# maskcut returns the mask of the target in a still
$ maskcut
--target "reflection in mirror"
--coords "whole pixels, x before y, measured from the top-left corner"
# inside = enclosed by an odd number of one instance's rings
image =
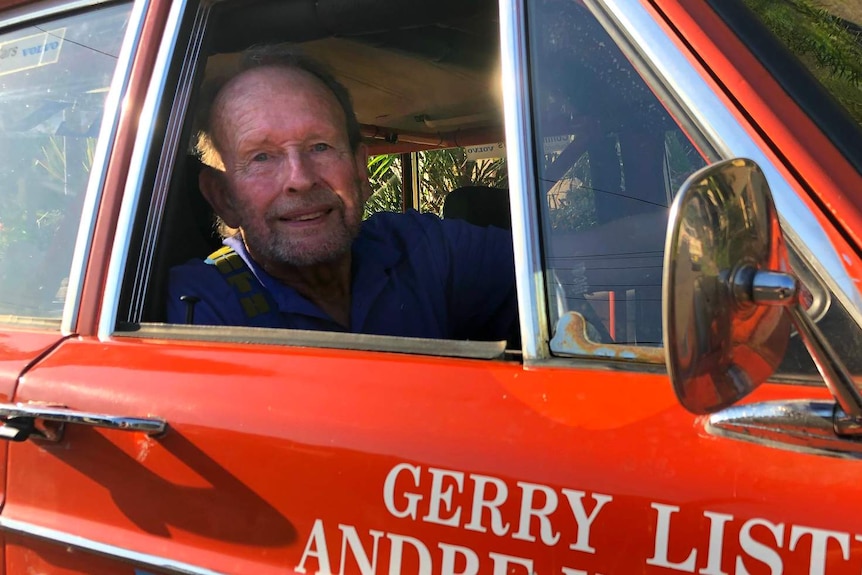
[[[759,167],[751,160],[737,159],[715,164],[696,173],[685,183],[672,206],[665,253],[663,319],[667,341],[667,367],[681,405],[696,413],[714,412],[744,397],[774,373],[784,355],[790,335],[791,320],[842,413],[835,421],[838,433],[862,434],[862,394],[826,335],[805,311],[813,303],[810,293],[793,274],[769,187]]]

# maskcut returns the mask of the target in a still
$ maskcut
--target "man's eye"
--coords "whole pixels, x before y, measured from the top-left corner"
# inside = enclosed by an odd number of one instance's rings
[[[312,150],[315,152],[323,152],[328,150],[332,147],[325,143],[317,143],[312,146]]]
[[[257,162],[263,162],[269,160],[270,158],[269,154],[261,152],[261,153],[256,154],[252,157],[252,161]]]

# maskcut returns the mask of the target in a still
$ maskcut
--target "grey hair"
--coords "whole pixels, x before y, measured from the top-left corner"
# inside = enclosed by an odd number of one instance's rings
[[[220,92],[230,81],[246,71],[261,67],[274,67],[305,72],[317,78],[335,97],[344,113],[346,122],[345,126],[351,150],[355,152],[361,143],[361,132],[349,92],[323,64],[301,52],[296,46],[287,44],[255,45],[245,50],[236,66],[226,74],[206,81],[202,89],[198,104],[198,131],[195,145],[195,149],[203,164],[223,170],[223,163],[213,136],[212,123],[213,106]]]

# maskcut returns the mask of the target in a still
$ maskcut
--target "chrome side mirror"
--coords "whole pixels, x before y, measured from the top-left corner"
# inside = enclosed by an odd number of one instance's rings
[[[667,368],[680,403],[688,410],[699,414],[715,412],[745,397],[775,372],[786,350],[792,320],[840,407],[854,419],[862,417],[862,397],[849,375],[813,321],[804,312],[800,300],[808,294],[792,273],[770,189],[760,168],[752,160],[734,159],[708,166],[688,178],[672,204],[666,241],[663,286],[663,322]]]

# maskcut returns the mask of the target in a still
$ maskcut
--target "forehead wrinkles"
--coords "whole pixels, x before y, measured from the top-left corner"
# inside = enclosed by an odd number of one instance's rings
[[[226,143],[225,132],[226,127],[236,128],[264,107],[271,120],[288,109],[299,117],[304,112],[307,118],[326,120],[338,131],[339,137],[348,140],[345,114],[334,94],[317,78],[303,70],[272,67],[259,67],[242,73],[228,82],[217,95],[211,113],[211,123],[213,139],[217,145]]]

